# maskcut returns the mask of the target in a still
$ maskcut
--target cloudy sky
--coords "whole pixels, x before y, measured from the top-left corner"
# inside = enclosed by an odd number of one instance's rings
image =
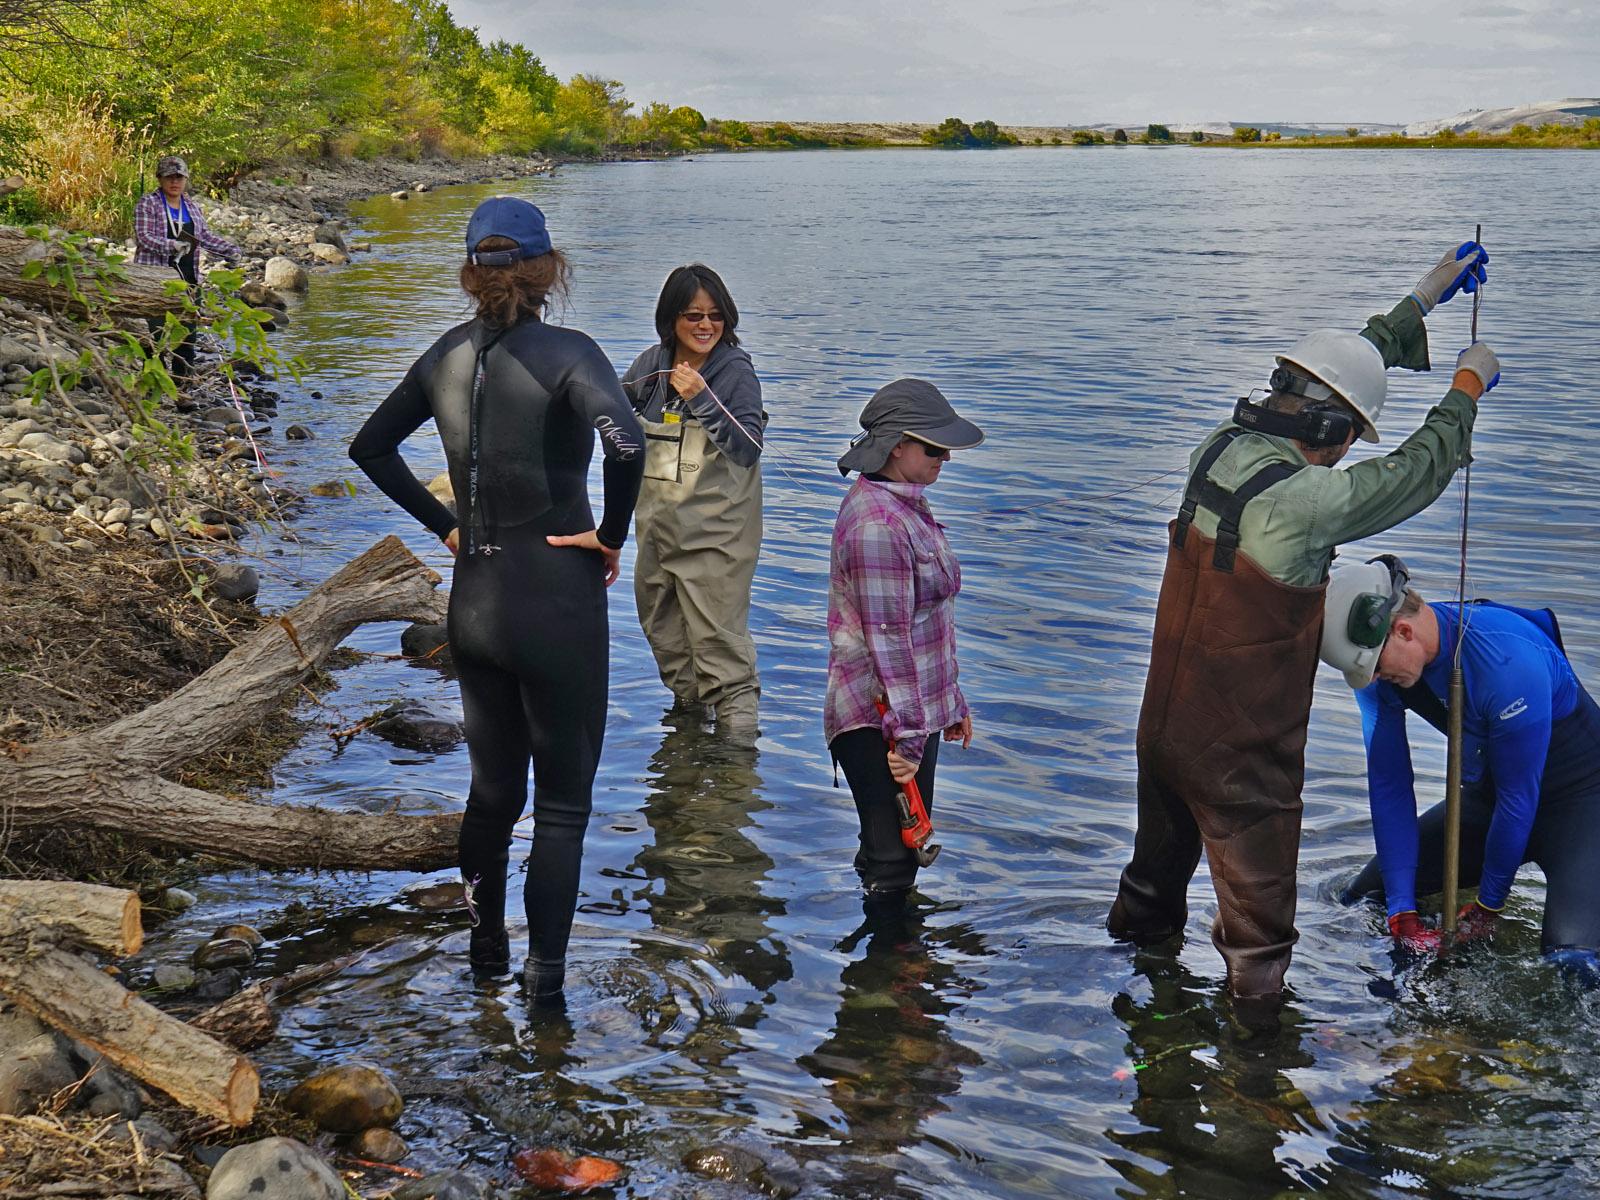
[[[712,117],[937,121],[950,114],[1022,124],[1211,120],[1408,122],[1462,111],[1600,94],[1600,23],[1575,0],[1414,0],[1406,5],[1364,0],[959,0],[591,0],[537,4],[527,0],[447,0],[457,19],[485,35],[523,42],[560,76],[592,72],[622,80],[631,98],[693,105]]]

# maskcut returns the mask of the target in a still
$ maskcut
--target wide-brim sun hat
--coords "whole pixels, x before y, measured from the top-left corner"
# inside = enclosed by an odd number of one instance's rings
[[[842,475],[853,470],[865,474],[880,471],[888,461],[894,447],[909,436],[942,450],[965,450],[979,445],[984,439],[983,431],[972,422],[960,417],[938,388],[924,380],[903,377],[876,391],[864,407],[859,418],[863,432],[853,440],[850,448],[837,462]]]

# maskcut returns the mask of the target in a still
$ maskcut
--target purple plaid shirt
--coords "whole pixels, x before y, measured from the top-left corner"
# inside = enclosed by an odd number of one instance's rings
[[[954,603],[961,586],[959,564],[922,494],[925,485],[857,478],[841,505],[832,542],[828,626],[830,646],[824,728],[827,741],[846,731],[866,727],[881,729],[908,762],[920,762],[926,737],[961,721],[970,711],[957,683]],[[880,717],[875,702],[887,696],[888,714]]]
[[[173,266],[187,249],[185,243],[169,236],[165,194],[158,189],[141,197],[134,210],[134,229],[136,245],[135,263],[147,265]],[[215,255],[230,260],[241,258],[241,249],[209,230],[199,206],[185,195],[183,202],[193,223],[193,231],[200,246]]]

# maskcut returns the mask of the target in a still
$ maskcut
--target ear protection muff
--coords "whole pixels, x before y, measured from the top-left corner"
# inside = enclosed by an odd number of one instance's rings
[[[1333,404],[1315,403],[1296,413],[1281,413],[1250,403],[1249,398],[1241,398],[1236,405],[1233,416],[1235,423],[1251,431],[1298,440],[1313,448],[1320,448],[1345,444],[1355,430],[1357,418],[1346,410]]]

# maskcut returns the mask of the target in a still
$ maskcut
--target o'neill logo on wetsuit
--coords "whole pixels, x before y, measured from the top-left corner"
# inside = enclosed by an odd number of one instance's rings
[[[602,436],[615,447],[619,456],[625,460],[632,459],[639,449],[628,437],[625,431],[610,417],[602,415],[595,422],[596,428]]]
[[[1499,719],[1503,721],[1511,719],[1527,710],[1527,704],[1525,698],[1519,698],[1499,712]]]

